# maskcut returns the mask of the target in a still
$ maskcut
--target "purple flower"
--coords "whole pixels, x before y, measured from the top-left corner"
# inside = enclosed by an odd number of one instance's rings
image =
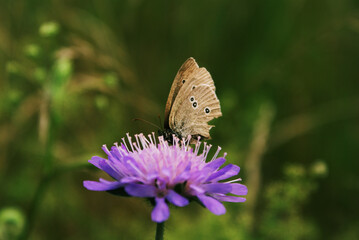
[[[89,161],[98,168],[104,171],[112,177],[115,181],[108,181],[100,178],[99,182],[93,181],[83,181],[85,189],[96,191],[107,191],[118,195],[150,198],[155,205],[151,215],[153,221],[158,222],[166,221],[169,217],[169,210],[168,203],[181,207],[186,206],[192,200],[197,200],[214,214],[219,215],[223,214],[227,211],[221,202],[243,202],[247,199],[238,196],[247,195],[247,186],[235,182],[242,180],[239,178],[229,181],[222,181],[238,174],[240,169],[237,165],[229,164],[222,168],[219,168],[225,163],[225,156],[217,158],[221,148],[219,147],[211,160],[206,162],[207,155],[211,147],[204,142],[203,150],[199,153],[201,142],[198,140],[193,150],[189,145],[190,141],[190,137],[181,141],[174,139],[173,145],[169,145],[162,137],[158,137],[159,143],[157,143],[154,134],[150,135],[146,138],[143,134],[135,135],[135,142],[127,133],[128,145],[123,137],[121,147],[116,143],[109,151],[105,145],[102,148],[108,156],[108,159],[95,156]]]

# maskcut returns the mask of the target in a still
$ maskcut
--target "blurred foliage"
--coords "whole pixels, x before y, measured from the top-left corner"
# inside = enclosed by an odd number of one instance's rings
[[[285,170],[285,180],[273,183],[267,187],[264,197],[267,205],[263,211],[261,228],[261,234],[263,239],[285,239],[289,240],[294,239],[317,239],[316,227],[314,223],[302,217],[303,206],[309,198],[310,194],[316,187],[316,182],[311,179],[306,173],[306,170],[300,165],[288,166]]]
[[[157,129],[131,119],[142,118],[157,123],[159,114],[162,118],[168,92],[176,72],[182,63],[191,56],[210,71],[214,79],[224,116],[212,122],[217,125],[211,132],[213,145],[220,145],[228,154],[228,161],[242,166],[243,183],[249,187],[248,201],[244,204],[226,204],[227,214],[218,217],[194,204],[184,208],[173,208],[165,231],[169,239],[359,239],[358,181],[359,149],[359,3],[353,0],[338,0],[216,1],[149,1],[137,0],[115,1],[68,1],[2,0],[0,11],[0,239],[15,239],[21,232],[23,239],[153,239],[155,226],[150,219],[150,207],[140,199],[115,197],[108,194],[86,191],[82,186],[82,181],[103,176],[86,162],[93,155],[105,156],[101,151],[101,144],[112,145],[127,133],[151,132]]]
[[[24,224],[24,218],[23,214],[20,210],[15,208],[8,207],[3,209],[0,212],[0,239],[2,240],[6,240],[17,239],[19,236],[23,228]]]

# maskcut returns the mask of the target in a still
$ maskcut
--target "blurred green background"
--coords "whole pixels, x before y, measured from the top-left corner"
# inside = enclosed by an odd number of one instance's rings
[[[240,175],[250,191],[244,204],[226,203],[227,213],[218,217],[194,203],[185,208],[172,208],[166,231],[166,239],[359,239],[359,2],[352,0],[320,0],[316,1],[296,0],[259,1],[241,0],[156,1],[50,0],[1,0],[0,15],[0,239],[80,239],[154,239],[155,225],[150,219],[151,207],[142,199],[116,197],[106,193],[88,191],[82,187],[82,180],[93,180],[106,175],[90,167],[87,161],[93,155],[106,156],[101,150],[101,144],[111,145],[127,134],[149,133],[157,129],[140,122],[133,122],[132,118],[141,118],[158,123],[158,114],[163,118],[164,108],[171,84],[178,69],[187,58],[192,56],[213,75],[224,116],[212,122],[217,125],[211,132],[213,145],[220,145],[228,155],[228,162],[240,165],[242,170]]]

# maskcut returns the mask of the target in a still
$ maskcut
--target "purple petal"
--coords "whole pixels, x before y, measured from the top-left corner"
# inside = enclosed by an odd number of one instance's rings
[[[218,158],[210,162],[205,166],[203,170],[207,170],[208,169],[210,171],[214,171],[218,169],[221,165],[223,165],[226,160],[222,157],[223,158]]]
[[[213,197],[220,201],[231,202],[245,202],[246,200],[245,198],[241,197],[231,196],[227,196],[213,195]]]
[[[166,180],[166,179],[162,177],[158,177],[156,180],[156,185],[157,189],[161,190],[165,190],[166,188],[166,186],[168,182],[168,180]]]
[[[176,183],[181,183],[187,180],[191,176],[190,172],[191,168],[191,162],[189,162],[183,171],[175,178],[173,182]],[[183,162],[178,166],[178,167],[180,170],[182,166],[184,162]]]
[[[138,177],[140,178],[138,179],[141,179],[141,182],[146,183],[153,183],[157,181],[155,180],[159,178],[159,174],[157,173],[149,173],[143,178]]]
[[[141,169],[138,162],[132,157],[130,156],[125,156],[123,157],[123,161],[125,164],[127,169],[131,175],[140,176],[142,175]]]
[[[237,183],[231,183],[232,189],[231,193],[237,195],[247,195],[248,191],[247,187],[245,185]]]
[[[99,178],[99,180],[101,183],[110,184],[114,182],[115,181],[109,181],[105,179],[101,178]]]
[[[117,145],[117,144],[116,142],[116,146],[112,146],[111,149],[111,151],[110,152],[112,157],[111,160],[115,162],[118,161],[122,161],[123,157],[123,153],[122,155]]]
[[[134,184],[129,184],[125,186],[125,190],[129,195],[137,197],[154,197],[156,194],[156,189],[154,186],[150,185],[137,184],[133,183]]]
[[[163,222],[167,220],[169,218],[169,214],[170,214],[168,205],[165,203],[165,199],[163,198],[155,198],[156,202],[156,205],[153,210],[151,214],[152,221],[157,222]]]
[[[105,159],[97,156],[93,156],[90,160],[87,161],[92,164],[98,168],[102,170],[103,170],[100,164],[101,161],[106,161]]]
[[[97,156],[93,156],[88,162],[89,162],[100,169],[104,171],[108,174],[113,178],[117,180],[120,180],[123,176],[112,166],[111,162],[110,162],[107,160]]]
[[[183,171],[185,172],[181,172],[173,181],[175,183],[182,183],[189,179],[189,178],[191,175],[189,171]]]
[[[121,144],[121,148],[128,153],[126,146],[122,143]]]
[[[123,172],[122,174],[117,166],[112,163],[108,161],[102,161],[104,162],[100,163],[103,168],[103,170],[107,173],[112,177],[117,180],[121,180],[123,177]]]
[[[204,184],[200,186],[207,192],[212,193],[221,193],[226,194],[231,192],[232,190],[231,184],[227,183],[215,183],[211,184]]]
[[[166,199],[173,204],[177,206],[181,207],[185,206],[189,204],[189,200],[188,199],[184,197],[172,190],[169,190],[167,196],[166,194]]]
[[[89,190],[96,191],[104,191],[113,190],[122,187],[123,185],[122,183],[115,181],[116,182],[103,181],[99,182],[93,181],[83,181],[83,186]]]
[[[194,194],[192,195],[195,195],[204,194],[205,192],[206,191],[202,188],[196,185],[192,184],[188,187],[192,190],[193,190]]]
[[[141,179],[137,177],[134,177],[130,176],[128,177],[124,177],[119,181],[122,183],[132,183],[141,182]]]
[[[232,164],[229,164],[213,174],[206,180],[209,181],[218,181],[229,178],[230,177],[234,176],[238,174],[240,170],[240,167],[236,165]]]
[[[211,197],[204,195],[197,195],[198,199],[203,203],[205,207],[209,209],[210,211],[216,215],[221,215],[225,213],[226,211],[226,210],[222,203],[221,203],[217,200]]]

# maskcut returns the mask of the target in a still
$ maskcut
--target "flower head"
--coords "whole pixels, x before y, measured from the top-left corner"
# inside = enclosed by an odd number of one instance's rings
[[[84,181],[84,187],[89,190],[98,191],[107,191],[118,195],[150,198],[154,203],[154,208],[151,215],[154,222],[163,222],[169,218],[169,210],[168,203],[182,207],[187,205],[192,200],[197,200],[214,214],[219,215],[224,214],[226,210],[221,202],[244,202],[245,198],[238,196],[247,194],[247,187],[237,182],[241,180],[240,178],[229,181],[222,181],[238,174],[240,168],[234,164],[229,164],[222,168],[219,168],[225,163],[225,156],[217,158],[221,149],[219,146],[217,151],[211,160],[206,162],[207,156],[211,146],[204,143],[203,150],[199,154],[201,143],[198,139],[194,149],[189,146],[190,138],[181,140],[174,138],[173,145],[169,145],[162,137],[158,137],[159,143],[157,143],[154,134],[150,135],[146,138],[143,134],[135,135],[135,141],[127,134],[128,145],[123,137],[120,147],[117,143],[109,150],[104,144],[103,149],[108,156],[108,160],[94,155],[89,162],[104,171],[112,177],[115,181],[108,181],[100,178],[99,182],[93,181]]]

